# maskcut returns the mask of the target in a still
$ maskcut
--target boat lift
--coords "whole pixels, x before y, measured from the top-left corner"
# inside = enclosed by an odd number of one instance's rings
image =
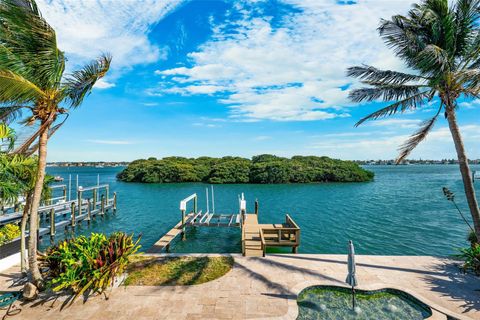
[[[296,253],[300,242],[300,228],[287,213],[285,216],[285,222],[281,223],[260,224],[258,220],[258,202],[256,199],[254,213],[247,213],[247,204],[243,192],[238,198],[239,209],[237,213],[224,214],[215,212],[214,195],[213,185],[211,188],[211,196],[207,187],[206,192],[206,211],[198,210],[198,198],[196,193],[195,193],[180,201],[181,220],[155,243],[147,252],[150,253],[160,253],[165,250],[169,252],[171,244],[178,235],[182,234],[182,240],[186,240],[186,227],[226,227],[241,228],[242,253],[246,256],[265,256],[267,247],[291,247],[293,252]],[[193,209],[187,214],[187,208],[189,203],[193,203]],[[212,211],[210,213],[210,205],[209,198],[213,199],[211,203]]]

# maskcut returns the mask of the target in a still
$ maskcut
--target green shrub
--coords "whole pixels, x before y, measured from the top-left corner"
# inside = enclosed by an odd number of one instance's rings
[[[14,224],[7,224],[0,228],[0,246],[11,241],[16,238],[20,236],[20,227]]]
[[[139,250],[140,246],[138,245],[140,238],[134,241],[133,236],[120,232],[112,234],[108,237],[103,234],[93,233],[88,237],[82,236],[69,240],[62,241],[58,244],[47,249],[46,255],[42,259],[42,265],[47,268],[48,285],[55,291],[66,290],[70,290],[75,294],[73,301],[77,297],[85,293],[101,293],[109,286],[113,284],[116,277],[124,272],[129,262],[130,256]]]
[[[467,248],[461,249],[460,248],[461,253],[455,257],[462,259],[464,262],[463,266],[464,272],[468,270],[473,271],[476,275],[480,275],[480,244],[477,243]]]
[[[467,237],[467,241],[469,241],[472,247],[477,244],[479,243],[478,238],[476,234],[473,230],[471,230],[468,235]]]

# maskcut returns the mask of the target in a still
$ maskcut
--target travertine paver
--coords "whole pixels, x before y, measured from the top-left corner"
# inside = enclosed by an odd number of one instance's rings
[[[109,301],[100,296],[91,298],[84,304],[79,301],[61,311],[62,301],[39,301],[22,305],[23,311],[13,319],[132,319],[233,319],[276,318],[295,319],[297,312],[295,296],[304,288],[314,284],[334,284],[343,285],[346,273],[346,255],[276,255],[271,254],[264,258],[235,256],[234,268],[224,277],[202,285],[179,287],[123,287],[112,289]],[[451,260],[433,257],[417,257],[357,256],[357,271],[360,287],[371,289],[383,287],[392,287],[404,289],[441,311],[448,312],[462,319],[480,319],[480,290],[480,280],[474,276],[462,274]],[[18,268],[0,274],[0,290],[12,283],[12,277]]]

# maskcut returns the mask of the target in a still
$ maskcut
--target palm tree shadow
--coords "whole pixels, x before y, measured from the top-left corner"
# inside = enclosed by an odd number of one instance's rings
[[[452,300],[460,301],[464,303],[459,306],[463,309],[463,313],[474,311],[480,311],[480,279],[472,274],[462,272],[457,265],[450,263],[452,264],[439,265],[435,267],[442,275],[441,277],[429,276],[424,277],[424,281],[430,285],[430,290],[442,294],[442,296],[447,297]]]

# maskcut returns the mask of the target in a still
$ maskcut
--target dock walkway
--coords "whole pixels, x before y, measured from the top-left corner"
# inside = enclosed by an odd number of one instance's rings
[[[170,230],[163,236],[148,250],[147,249],[147,253],[160,253],[164,251],[165,249],[168,253],[171,242],[179,235],[183,232],[183,225],[181,220],[179,223],[178,223]],[[195,213],[191,213],[186,216],[186,223],[190,222],[193,218]]]
[[[245,256],[264,256],[264,251],[262,246],[261,233],[261,226],[258,222],[257,214],[245,214],[245,222],[243,226],[242,233],[242,242],[243,246],[242,250]]]
[[[241,228],[241,234],[242,254],[245,256],[252,256],[265,257],[267,247],[291,247],[294,254],[297,253],[298,246],[300,245],[300,228],[287,213],[284,223],[260,224],[258,220],[258,201],[255,201],[255,213],[246,213],[246,202],[243,195],[239,198],[240,209],[239,213],[221,214],[215,214],[215,212],[209,212],[207,204],[207,211],[203,213],[197,210],[197,194],[193,194],[188,197],[180,201],[180,208],[182,219],[150,248],[146,253],[155,253],[168,252],[173,241],[181,234],[184,241],[186,237],[186,227],[237,227]],[[187,215],[187,203],[193,202],[193,210]]]

